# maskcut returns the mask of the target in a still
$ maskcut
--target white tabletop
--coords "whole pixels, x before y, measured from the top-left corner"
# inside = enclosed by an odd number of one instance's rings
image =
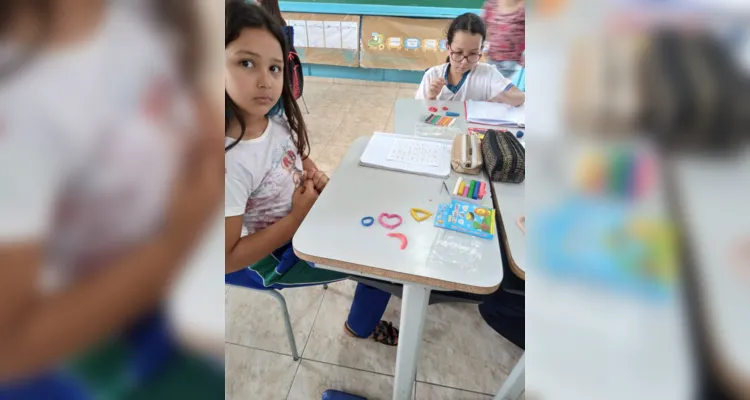
[[[502,218],[502,222],[504,226],[508,243],[509,256],[514,266],[521,270],[524,276],[519,276],[525,279],[526,251],[526,240],[525,235],[518,226],[517,222],[521,217],[526,215],[526,206],[525,183],[518,184],[512,183],[493,182],[494,195],[496,196],[497,208]]]
[[[525,214],[525,184],[499,183],[495,182],[493,186],[498,196],[498,212],[505,218],[503,222],[508,234],[508,246],[515,265],[523,272],[525,271],[526,255],[525,237],[516,225],[516,221]],[[479,127],[487,129],[492,128],[491,126],[468,123],[465,118],[466,116],[464,102],[451,101],[403,99],[399,99],[396,104],[396,114],[394,124],[395,133],[403,135],[415,135],[415,129],[418,125],[421,117],[430,113],[429,107],[437,107],[438,113],[445,114],[443,107],[447,107],[449,111],[456,112],[460,114],[451,130],[444,130],[447,135],[456,132],[466,134],[468,127]],[[497,127],[499,129],[510,129],[514,132],[525,129]],[[520,138],[521,143],[525,143],[525,138]]]
[[[194,254],[189,260],[185,269],[175,282],[167,304],[167,310],[170,323],[180,343],[190,349],[215,360],[223,360],[224,352],[225,319],[224,253],[224,216],[218,214],[215,221]]]
[[[750,326],[748,307],[750,303],[750,275],[746,264],[742,272],[732,257],[732,250],[742,240],[750,240],[750,215],[747,211],[750,200],[750,151],[736,158],[723,157],[711,160],[684,157],[678,160],[675,170],[686,223],[687,233],[696,262],[697,273],[702,292],[701,303],[705,305],[707,321],[720,359],[730,370],[746,381],[750,378]]]
[[[483,239],[434,227],[434,217],[420,223],[410,216],[410,208],[422,208],[434,214],[439,203],[450,203],[450,197],[441,179],[359,166],[359,159],[370,138],[360,138],[350,148],[330,182],[294,236],[293,243],[296,252],[301,258],[345,271],[353,271],[360,275],[379,277],[398,282],[412,282],[435,288],[485,294],[496,291],[503,276],[502,260],[497,240]],[[379,215],[384,212],[400,214],[404,223],[392,231],[380,226],[377,221]],[[405,250],[399,250],[400,240],[385,236],[392,232],[403,233],[409,240]],[[363,227],[359,221],[368,215],[376,219],[375,225]]]
[[[429,108],[434,107],[438,109],[437,113],[442,114],[447,113],[442,108],[447,107],[449,112],[455,112],[461,114],[450,128],[433,128],[437,131],[466,133],[468,125],[465,119],[465,109],[464,102],[452,101],[439,101],[421,100],[402,98],[397,100],[395,107],[394,133],[405,135],[414,135],[416,127],[421,125],[422,119],[430,114]]]

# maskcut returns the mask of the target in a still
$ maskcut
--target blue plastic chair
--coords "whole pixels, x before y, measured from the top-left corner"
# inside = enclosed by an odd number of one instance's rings
[[[83,384],[73,377],[62,373],[55,372],[51,372],[27,381],[4,385],[0,386],[0,400],[33,400],[38,399],[61,400],[92,400],[92,396],[86,392]]]
[[[288,310],[287,304],[284,297],[279,291],[288,286],[274,285],[267,287],[263,284],[262,280],[258,275],[248,268],[245,268],[238,271],[225,275],[225,284],[229,285],[257,291],[264,292],[274,297],[280,304],[291,351],[294,361],[299,360],[299,356]],[[322,288],[327,289],[327,284],[324,284]],[[311,286],[309,285],[301,285],[304,286]]]
[[[324,392],[322,396],[322,400],[367,400],[366,398],[359,396],[349,394],[335,390],[328,389]]]

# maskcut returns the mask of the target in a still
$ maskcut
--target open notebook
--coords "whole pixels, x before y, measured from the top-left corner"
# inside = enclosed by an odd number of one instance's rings
[[[466,105],[467,119],[468,122],[491,125],[514,126],[525,127],[525,106],[516,107],[501,103],[485,102],[467,101]]]
[[[360,164],[365,166],[383,169],[443,178],[449,177],[451,169],[450,161],[452,141],[450,140],[391,134],[375,132],[360,159]]]

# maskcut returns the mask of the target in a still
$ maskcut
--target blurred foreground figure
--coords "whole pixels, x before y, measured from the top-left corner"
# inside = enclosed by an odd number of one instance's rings
[[[750,399],[750,280],[746,279],[750,258],[745,250],[750,236],[750,215],[745,211],[750,201],[750,29],[746,24],[750,2],[623,1],[569,0],[561,3],[557,13],[528,12],[527,29],[530,86],[542,91],[527,102],[527,178],[526,185],[528,254],[531,272],[526,287],[526,399]]]
[[[12,0],[0,2],[0,399],[98,398],[106,391],[108,398],[142,398],[147,393],[172,396],[171,390],[180,386],[203,398],[223,398],[223,371],[203,371],[207,368],[176,352],[158,307],[172,279],[191,252],[221,198],[223,158],[220,115],[212,116],[204,94],[198,90],[199,33],[193,1]]]

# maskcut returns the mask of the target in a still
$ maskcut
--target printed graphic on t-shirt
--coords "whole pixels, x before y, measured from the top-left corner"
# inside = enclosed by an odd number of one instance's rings
[[[101,127],[97,142],[93,149],[96,169],[90,171],[76,183],[76,189],[63,194],[55,221],[68,233],[64,240],[72,246],[80,247],[80,253],[68,260],[76,267],[74,273],[79,276],[96,268],[153,229],[158,223],[156,216],[161,214],[164,196],[167,192],[172,169],[169,165],[174,161],[176,138],[183,135],[176,112],[180,98],[175,91],[165,89],[172,86],[170,80],[162,76],[144,79],[139,94],[127,108],[131,113],[124,115],[121,121],[114,121]]]
[[[250,196],[246,204],[244,220],[244,225],[249,234],[265,229],[287,215],[291,210],[291,202],[294,191],[303,181],[302,163],[291,138],[280,143],[276,144],[271,152],[272,156],[271,168],[263,178],[258,187]]]

